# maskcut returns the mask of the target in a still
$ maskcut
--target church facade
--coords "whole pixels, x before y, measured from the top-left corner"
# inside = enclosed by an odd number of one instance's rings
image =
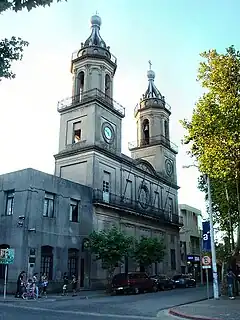
[[[113,99],[113,91],[114,77],[117,67],[117,60],[113,55],[100,34],[101,18],[95,14],[91,19],[91,34],[78,51],[72,55],[71,70],[73,77],[73,84],[72,97],[58,102],[58,109],[60,120],[59,150],[55,156],[55,164],[54,183],[66,181],[73,186],[77,186],[89,196],[89,201],[85,200],[88,207],[91,203],[90,215],[92,219],[88,220],[88,231],[105,229],[112,225],[118,226],[128,234],[138,238],[142,235],[158,237],[164,239],[166,246],[166,254],[163,262],[153,265],[148,272],[173,274],[180,271],[179,229],[182,225],[178,213],[178,192],[176,166],[177,147],[170,141],[169,124],[171,112],[170,107],[154,83],[155,74],[150,65],[147,75],[148,81],[147,89],[140,100],[134,111],[137,131],[137,141],[129,143],[130,157],[121,152],[122,138],[122,121],[125,115],[125,109]],[[105,281],[106,275],[100,264],[85,258],[84,272],[81,273],[81,255],[87,254],[79,250],[77,268],[78,275],[90,279],[86,282],[80,279],[85,286],[98,287]],[[134,265],[133,261],[128,260],[119,268],[120,272],[136,270],[139,266]],[[83,234],[77,243],[78,249],[82,248]],[[39,272],[40,259],[38,264],[33,266]],[[80,219],[77,223],[85,224],[85,219]],[[0,245],[3,240],[0,233]],[[71,196],[68,191],[68,196],[71,201]]]

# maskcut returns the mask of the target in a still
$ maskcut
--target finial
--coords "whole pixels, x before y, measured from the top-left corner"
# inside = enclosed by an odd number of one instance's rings
[[[96,9],[96,15],[98,15],[98,11]]]
[[[152,66],[151,60],[148,61],[149,65],[149,69],[151,70],[151,66]]]

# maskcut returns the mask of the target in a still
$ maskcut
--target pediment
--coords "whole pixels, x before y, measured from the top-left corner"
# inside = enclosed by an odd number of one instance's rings
[[[152,165],[147,161],[145,160],[139,160],[138,162],[137,160],[136,167],[146,172],[151,174],[156,175],[156,172]]]

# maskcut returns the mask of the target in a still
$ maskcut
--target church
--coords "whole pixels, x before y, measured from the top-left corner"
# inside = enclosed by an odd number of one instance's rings
[[[106,274],[99,261],[95,261],[84,248],[84,242],[92,230],[100,230],[115,225],[120,227],[124,232],[137,238],[142,236],[157,237],[165,240],[166,250],[164,261],[153,265],[149,268],[150,273],[163,273],[171,275],[180,271],[179,229],[182,225],[178,212],[178,191],[176,165],[177,146],[170,141],[169,125],[171,109],[154,83],[155,74],[151,67],[147,73],[146,91],[133,111],[136,122],[137,138],[135,142],[129,142],[130,157],[121,152],[122,138],[122,121],[125,116],[125,108],[113,99],[114,76],[117,68],[117,60],[100,34],[101,18],[95,14],[91,19],[91,34],[77,52],[73,53],[71,61],[71,71],[73,75],[72,96],[59,102],[57,109],[60,115],[59,149],[55,157],[55,173],[51,175],[32,169],[26,169],[6,174],[0,176],[0,248],[15,248],[15,263],[9,266],[8,278],[10,283],[15,282],[18,272],[25,270],[30,274],[35,272],[48,274],[53,290],[62,280],[63,273],[77,274],[81,288],[100,288],[106,280]],[[137,271],[140,267],[127,258],[117,272]],[[4,275],[4,268],[0,264],[0,282]]]

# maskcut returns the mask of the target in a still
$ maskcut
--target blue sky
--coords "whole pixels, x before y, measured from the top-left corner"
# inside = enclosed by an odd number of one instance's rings
[[[79,48],[81,42],[86,40],[90,33],[90,18],[97,10],[102,19],[101,35],[118,59],[118,67],[114,81],[114,99],[126,108],[126,117],[123,123],[123,152],[128,154],[127,143],[136,139],[136,129],[132,111],[147,87],[146,73],[148,69],[148,59],[152,60],[152,68],[156,74],[155,83],[172,108],[171,123],[171,139],[180,146],[177,160],[178,170],[178,182],[181,188],[179,192],[179,203],[186,203],[205,211],[204,197],[196,188],[198,174],[195,169],[182,169],[183,165],[190,164],[191,160],[185,155],[186,150],[180,143],[184,132],[179,123],[179,119],[190,118],[194,105],[202,91],[196,80],[198,64],[200,60],[199,53],[214,47],[220,51],[233,44],[238,48],[240,47],[239,32],[239,21],[240,1],[208,0],[151,0],[147,1],[139,0],[68,0],[68,2],[55,4],[48,8],[39,8],[30,12],[24,11],[17,13],[7,12],[0,16],[0,37],[20,36],[31,43],[25,51],[23,62],[14,64],[14,70],[17,74],[17,78],[11,81],[3,80],[0,85],[0,136],[1,157],[0,174],[30,166],[53,174],[54,160],[53,156],[58,150],[59,115],[56,109],[57,101],[71,95],[71,84],[70,63],[71,53]]]

